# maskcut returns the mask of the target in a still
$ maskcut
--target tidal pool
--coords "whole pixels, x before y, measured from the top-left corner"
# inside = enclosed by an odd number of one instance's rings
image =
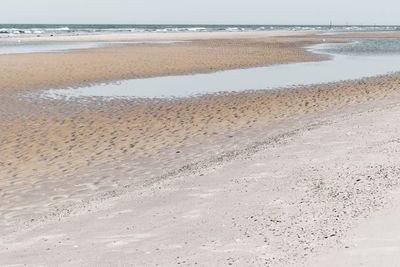
[[[122,98],[175,98],[195,96],[205,94],[225,92],[236,92],[252,90],[285,88],[351,80],[388,74],[400,71],[400,40],[390,41],[366,40],[345,44],[322,44],[309,47],[311,52],[331,55],[332,59],[318,62],[305,62],[244,69],[229,70],[203,74],[180,75],[126,80],[116,82],[96,84],[84,87],[53,89],[41,92],[41,97],[52,98],[65,98],[100,97],[105,99]],[[390,52],[385,51],[385,46],[390,48]]]

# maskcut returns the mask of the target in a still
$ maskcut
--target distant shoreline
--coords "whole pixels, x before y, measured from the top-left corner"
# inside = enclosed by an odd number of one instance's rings
[[[183,33],[206,32],[258,32],[281,31],[326,31],[334,33],[341,32],[377,32],[400,31],[400,25],[307,25],[273,25],[229,24],[137,24],[0,24],[0,38],[19,37],[26,36],[30,37],[45,36],[64,36],[87,35],[93,35],[115,33]]]

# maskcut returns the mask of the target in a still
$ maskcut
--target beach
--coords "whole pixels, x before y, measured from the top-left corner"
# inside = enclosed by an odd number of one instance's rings
[[[53,53],[35,53],[0,55],[0,182],[1,186],[0,233],[0,265],[89,266],[195,266],[258,266],[310,266],[345,250],[353,251],[351,259],[357,265],[356,252],[364,253],[368,248],[357,250],[351,234],[379,212],[388,212],[391,219],[390,208],[399,196],[389,193],[398,190],[398,127],[396,120],[400,112],[398,104],[400,77],[398,73],[358,80],[271,90],[260,90],[171,99],[121,99],[101,100],[94,98],[68,100],[34,97],[37,91],[56,88],[75,87],[101,82],[148,77],[213,72],[223,70],[292,63],[329,60],[328,56],[309,52],[304,47],[324,42],[344,43],[356,38],[398,38],[397,33],[359,33],[327,36],[312,32],[290,32],[233,33],[158,34],[105,36],[54,37],[56,41],[175,41],[171,43],[140,43]],[[397,254],[383,246],[381,251],[391,259]],[[44,38],[32,38],[24,42],[55,42]],[[347,266],[342,262],[329,261],[334,266]],[[360,240],[369,234],[367,230],[358,234]]]

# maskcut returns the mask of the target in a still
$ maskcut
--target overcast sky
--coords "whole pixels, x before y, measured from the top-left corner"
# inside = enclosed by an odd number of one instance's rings
[[[327,24],[331,21],[335,24],[400,24],[400,0],[278,0],[204,0],[200,1],[190,0],[0,0],[0,23],[96,23],[159,24],[163,23],[174,24],[316,24]]]

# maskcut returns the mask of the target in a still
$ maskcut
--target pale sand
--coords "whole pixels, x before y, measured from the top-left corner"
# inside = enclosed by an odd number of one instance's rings
[[[354,228],[351,229],[341,241],[341,246],[335,247],[316,256],[308,260],[305,265],[312,267],[327,266],[325,267],[344,266],[360,266],[373,267],[377,266],[394,267],[399,266],[400,258],[400,226],[399,222],[400,218],[400,201],[399,188],[389,190],[388,195],[391,201],[387,208],[380,211],[365,219],[361,219]]]
[[[400,77],[396,75],[361,81],[290,90],[244,93],[173,101],[136,103],[121,100],[104,103],[68,103],[61,101],[31,100],[17,98],[15,93],[28,88],[18,85],[15,90],[2,90],[0,117],[0,165],[1,205],[0,216],[0,264],[89,265],[175,265],[178,261],[193,265],[196,260],[200,265],[226,264],[249,265],[268,263],[275,265],[292,263],[299,265],[317,252],[325,253],[326,248],[339,242],[357,219],[385,205],[389,200],[385,194],[398,181],[396,141]],[[298,48],[299,42],[307,42],[302,37],[295,40],[258,40],[254,43],[286,43],[273,51],[279,54],[291,54],[293,47],[303,56],[308,56]],[[225,41],[210,41],[187,54],[185,68],[189,58],[211,44],[224,47]],[[255,41],[238,40],[233,43],[245,54]],[[79,53],[96,55],[93,50]],[[222,62],[229,61],[227,52]],[[86,66],[81,62],[81,71]]]
[[[40,264],[48,266],[124,266],[130,264],[136,266],[170,266],[175,265],[194,266],[256,266],[261,265],[274,266],[301,265],[318,253],[325,253],[329,247],[343,247],[350,244],[343,242],[347,231],[352,228],[357,220],[386,205],[389,200],[387,192],[398,185],[400,170],[398,165],[399,151],[398,134],[400,127],[397,121],[400,114],[399,97],[377,101],[372,101],[313,116],[306,116],[274,126],[262,125],[246,132],[244,136],[236,136],[228,154],[209,154],[210,160],[181,170],[178,176],[171,176],[145,187],[134,187],[118,197],[89,204],[83,201],[79,216],[67,216],[71,209],[59,213],[54,222],[42,222],[29,230],[6,234],[1,240],[0,263],[5,264]],[[384,250],[388,260],[398,259],[398,251],[389,248]],[[239,143],[244,137],[251,140],[247,146]],[[101,175],[104,171],[98,168],[92,175]],[[202,144],[197,144],[191,153],[196,153]],[[59,183],[57,190],[63,191],[63,183]],[[27,203],[26,208],[34,208],[33,203]],[[334,258],[332,263],[342,262]]]

